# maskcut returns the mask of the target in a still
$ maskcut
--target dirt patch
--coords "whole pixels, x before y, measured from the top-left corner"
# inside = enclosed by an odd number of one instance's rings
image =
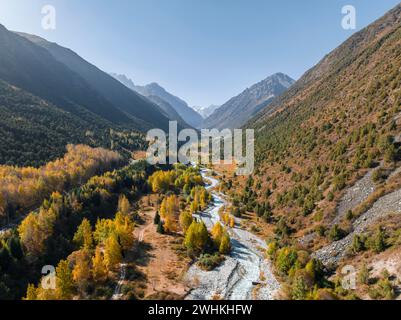
[[[173,236],[167,235],[162,235],[156,232],[156,226],[153,222],[156,210],[156,207],[145,207],[139,214],[143,223],[135,229],[135,235],[138,240],[138,250],[141,255],[137,256],[138,265],[138,269],[145,274],[147,279],[145,291],[145,297],[154,298],[160,298],[166,296],[181,297],[185,296],[188,289],[182,281],[182,275],[186,272],[189,262],[187,258],[179,255],[174,248],[178,246],[182,242],[182,238],[178,235]],[[144,203],[147,203],[147,199],[145,199]]]
[[[370,265],[371,269],[371,276],[375,277],[379,277],[383,270],[387,270],[391,276],[395,276],[401,282],[401,246],[392,250],[389,250],[381,254],[374,257]]]
[[[146,151],[137,150],[132,153],[132,158],[135,160],[142,160],[146,159]]]

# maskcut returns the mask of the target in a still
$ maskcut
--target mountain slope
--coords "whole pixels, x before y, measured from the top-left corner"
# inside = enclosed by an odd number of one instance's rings
[[[58,61],[65,65],[74,72],[84,79],[92,88],[98,92],[108,100],[110,104],[122,111],[137,122],[136,126],[140,124],[141,129],[158,128],[167,128],[168,120],[158,106],[124,86],[108,74],[102,71],[82,58],[77,54],[71,50],[45,40],[36,36],[23,33],[17,33],[33,43],[44,48]]]
[[[63,155],[67,144],[72,144],[82,143],[90,145],[111,148],[120,152],[126,157],[130,157],[130,150],[136,150],[144,147],[143,137],[137,130],[145,130],[153,125],[120,110],[90,85],[79,75],[62,63],[56,60],[47,50],[8,30],[0,24],[0,164],[28,166],[39,166]],[[166,128],[168,120],[157,106],[158,112],[163,121]],[[150,101],[146,104],[154,106]]]
[[[24,166],[33,165],[37,166],[43,164],[48,159],[54,159],[61,156],[65,153],[65,146],[70,143],[74,144],[81,143],[91,144],[91,140],[85,133],[90,131],[98,133],[99,128],[99,124],[103,124],[105,129],[110,123],[97,119],[96,125],[90,122],[84,120],[70,113],[57,108],[53,105],[22,90],[12,86],[0,80],[0,164],[19,165]]]
[[[277,73],[256,84],[242,92],[241,94],[231,99],[216,110],[203,122],[202,127],[223,129],[224,128],[239,128],[260,111],[264,107],[270,103],[288,89],[295,81],[288,76],[281,73]]]
[[[285,235],[296,239],[312,234],[313,241],[307,242],[309,249],[314,250],[344,235],[331,223],[335,221],[345,233],[351,232],[354,226],[353,222],[361,215],[379,198],[389,191],[401,188],[401,179],[386,188],[386,177],[400,167],[401,153],[400,147],[401,113],[401,4],[385,16],[351,37],[310,70],[289,90],[250,121],[245,127],[255,129],[256,145],[255,155],[257,164],[252,191],[246,198],[261,204],[268,204],[272,209],[267,220],[273,223],[280,221],[278,231],[285,229]],[[346,190],[367,173],[375,175],[379,192],[368,197],[366,201],[353,208],[340,219],[335,219],[338,213],[337,206]]]
[[[190,128],[191,126],[185,122],[181,116],[178,113],[170,104],[159,97],[157,96],[152,95],[147,97],[147,99],[148,99],[157,105],[158,105],[161,110],[165,112],[165,114],[169,119],[173,121],[177,121],[179,126],[182,128]]]
[[[82,108],[107,120],[116,124],[127,124],[132,120],[121,111],[113,106],[108,101],[92,88],[80,77],[63,64],[55,60],[48,51],[36,45],[22,37],[11,32],[0,25],[0,79],[49,101],[75,114],[82,114]]]
[[[203,120],[202,116],[194,110],[188,106],[186,102],[168,92],[162,87],[156,83],[152,83],[145,86],[139,86],[134,84],[131,79],[129,79],[124,75],[111,74],[114,77],[133,90],[146,97],[152,96],[156,96],[160,98],[172,106],[176,111],[180,115],[184,121],[193,127],[199,127]]]
[[[182,119],[182,118],[178,113],[170,104],[159,97],[154,95],[148,95],[150,96],[146,96],[146,98],[156,104],[165,114],[170,120],[177,121],[179,125],[183,128],[191,127]],[[136,88],[136,87],[132,80],[128,78],[124,75],[118,75],[114,73],[110,73],[111,76],[120,82],[125,86],[131,90],[132,90],[137,93]],[[143,95],[139,93],[141,96]]]

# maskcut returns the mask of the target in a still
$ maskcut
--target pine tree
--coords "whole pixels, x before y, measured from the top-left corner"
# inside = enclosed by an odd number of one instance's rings
[[[93,248],[93,241],[92,228],[88,219],[84,218],[81,224],[78,228],[77,231],[74,236],[73,240],[76,244],[78,246],[85,249],[89,250]]]
[[[358,274],[358,280],[360,284],[363,284],[368,285],[369,283],[369,270],[366,264],[363,264],[361,268],[359,273]]]
[[[161,220],[160,219],[157,227],[157,232],[160,234],[164,234],[165,232],[163,224],[163,221]]]
[[[0,269],[3,273],[4,272],[8,271],[11,267],[13,261],[12,257],[6,247],[2,247],[4,248],[0,248]]]
[[[292,299],[297,300],[305,300],[307,296],[308,292],[308,288],[303,277],[302,276],[298,276],[293,282],[291,296],[292,294]]]
[[[9,249],[11,255],[18,260],[22,259],[24,255],[23,254],[23,253],[20,242],[18,237],[14,236],[8,239],[10,240],[7,241],[7,245]]]
[[[378,253],[383,252],[386,248],[386,235],[383,229],[379,228],[376,233],[374,240],[373,248],[376,253]]]
[[[365,244],[362,237],[359,235],[354,235],[352,245],[352,250],[355,254],[356,253],[363,251],[365,248]]]
[[[0,300],[6,300],[10,299],[11,289],[6,286],[4,282],[0,282]]]
[[[154,222],[155,225],[158,225],[160,221],[160,216],[158,211],[156,211],[153,222]]]

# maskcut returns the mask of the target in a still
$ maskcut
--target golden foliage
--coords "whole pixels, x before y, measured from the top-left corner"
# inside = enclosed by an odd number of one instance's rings
[[[26,167],[0,166],[0,218],[5,212],[7,206],[11,206],[15,208],[19,207],[24,209],[31,208],[38,205],[54,191],[63,191],[72,186],[81,184],[99,171],[103,171],[109,168],[113,164],[119,161],[120,157],[118,153],[99,148],[93,148],[83,145],[68,145],[64,158],[53,161],[40,168]]]
[[[174,194],[163,199],[160,209],[160,215],[164,222],[164,228],[166,232],[176,232],[177,230],[177,223],[179,211],[178,199]]]
[[[106,267],[108,271],[115,269],[118,264],[122,261],[122,254],[121,247],[118,241],[116,234],[112,234],[106,239],[105,243],[104,256],[104,262]]]

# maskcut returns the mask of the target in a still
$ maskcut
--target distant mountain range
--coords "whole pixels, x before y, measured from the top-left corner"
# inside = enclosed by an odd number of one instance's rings
[[[211,105],[208,107],[194,106],[193,109],[197,112],[205,119],[211,115],[214,111],[220,107],[221,106],[215,105]]]
[[[202,116],[189,106],[186,102],[170,93],[158,84],[157,83],[153,83],[143,86],[135,85],[133,81],[126,76],[113,73],[110,74],[126,86],[136,92],[146,97],[158,97],[159,99],[152,99],[157,103],[156,101],[159,101],[159,106],[165,104],[164,108],[168,107],[166,103],[172,107],[186,123],[195,128],[200,126],[203,120]]]
[[[288,76],[282,73],[277,73],[273,75],[247,89],[237,96],[231,99],[213,112],[211,115],[204,120],[202,127],[209,128],[216,128],[220,129],[227,128],[239,128],[245,124],[250,119],[254,116],[261,110],[266,107],[277,97],[284,93],[295,81]]]

